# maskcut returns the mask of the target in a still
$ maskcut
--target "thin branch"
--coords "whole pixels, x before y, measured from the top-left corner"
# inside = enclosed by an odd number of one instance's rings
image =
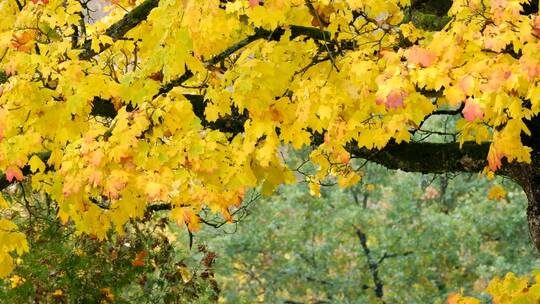
[[[317,11],[309,0],[306,0],[305,3],[308,8],[313,16],[315,16],[319,25],[319,28],[323,36],[324,45],[327,51],[331,61],[333,65],[337,72],[339,72],[340,71],[336,64],[335,60],[329,47],[327,37],[330,38],[330,35],[326,36],[323,26],[322,20]]]
[[[205,62],[206,66],[212,66],[227,58],[228,57],[249,44],[260,39],[275,40],[279,40],[285,32],[285,28],[278,28],[272,31],[260,28],[255,30],[255,34],[251,35],[229,47]],[[288,27],[291,32],[291,39],[301,36],[305,36],[317,40],[325,40],[326,35],[330,36],[330,32],[322,31],[322,32],[315,28],[293,25]],[[181,86],[186,81],[194,76],[193,72],[186,67],[185,73],[177,78],[162,86],[159,91],[154,97],[170,92],[175,87]]]
[[[366,234],[362,231],[360,227],[355,226],[355,232],[358,237],[363,250],[368,262],[368,266],[370,270],[372,277],[373,282],[375,286],[374,291],[377,298],[381,299],[382,303],[385,303],[383,299],[384,295],[384,285],[382,281],[379,276],[379,268],[378,270],[379,264],[373,258],[370,250],[367,244],[367,238]]]
[[[15,0],[17,6],[20,11],[22,11],[24,7],[20,1],[21,0]]]
[[[384,260],[388,258],[399,257],[404,257],[413,254],[413,251],[406,251],[406,252],[399,254],[392,254],[384,253],[383,256],[379,259],[378,264],[381,264]]]

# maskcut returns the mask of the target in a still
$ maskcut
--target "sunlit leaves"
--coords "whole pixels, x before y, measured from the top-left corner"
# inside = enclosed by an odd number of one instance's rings
[[[540,299],[540,290],[538,271],[535,271],[534,279],[530,280],[527,276],[520,277],[511,272],[505,275],[503,278],[497,277],[490,281],[486,291],[492,298],[494,303],[504,304],[517,303],[537,303]],[[471,304],[480,303],[479,300],[469,297],[464,297],[458,294],[453,294],[448,299],[448,303],[456,303]]]
[[[16,166],[11,166],[6,169],[6,177],[9,182],[11,182],[15,180],[20,181],[22,181],[24,177],[22,172],[20,168]]]
[[[12,222],[8,220],[4,219],[0,219],[0,277],[2,278],[7,276],[12,270],[14,266],[13,257],[12,259],[11,253],[14,252],[18,255],[21,255],[29,250],[28,244],[24,234],[17,231],[17,226]]]
[[[465,101],[465,105],[462,111],[464,117],[467,121],[472,122],[476,120],[477,119],[482,119],[484,115],[482,110],[480,106],[476,101],[472,99],[469,99]]]
[[[228,210],[240,203],[246,190],[258,187],[268,195],[281,184],[300,181],[286,164],[285,149],[312,146],[311,160],[316,170],[302,176],[315,196],[320,194],[320,187],[326,179],[334,179],[345,188],[359,181],[361,174],[345,147],[351,144],[368,149],[382,149],[390,142],[410,142],[418,128],[438,110],[449,106],[464,118],[449,122],[456,131],[456,141],[492,142],[487,158],[490,170],[498,170],[505,161],[530,162],[531,149],[521,144],[521,135],[529,132],[524,122],[540,113],[539,89],[535,83],[540,73],[538,18],[519,15],[519,1],[493,1],[485,5],[478,1],[455,1],[449,13],[454,19],[440,32],[418,29],[405,14],[410,1],[316,1],[286,0],[264,1],[162,1],[120,38],[112,29],[126,21],[126,11],[136,6],[134,1],[119,2],[99,21],[81,17],[82,6],[77,0],[30,1],[22,10],[11,2],[4,4],[0,14],[0,70],[5,71],[0,90],[0,168],[10,182],[29,180],[36,189],[44,191],[60,204],[58,214],[64,223],[71,221],[82,231],[104,239],[112,228],[119,232],[131,218],[142,218],[148,203],[170,202],[175,208],[171,216],[180,224],[197,231],[199,212],[206,207],[232,221]],[[43,152],[50,153],[48,160],[41,158]],[[32,174],[23,176],[25,165]]]
[[[31,171],[35,173],[36,172],[44,172],[44,171],[46,167],[42,160],[36,155],[35,155],[31,157],[28,163],[30,166]]]
[[[18,34],[14,34],[13,38],[12,39],[12,46],[15,50],[29,53],[33,46],[33,43],[32,43],[36,36],[36,32],[32,30],[28,30]]]
[[[410,63],[419,65],[420,66],[425,68],[431,66],[435,60],[437,58],[436,57],[435,53],[424,48],[418,46],[414,46],[412,47],[406,51],[405,55]]]

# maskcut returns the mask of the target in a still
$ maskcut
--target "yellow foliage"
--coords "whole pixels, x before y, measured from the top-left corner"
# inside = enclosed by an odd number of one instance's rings
[[[507,193],[505,189],[502,186],[498,185],[494,185],[489,189],[487,197],[491,200],[500,200],[506,197]]]
[[[43,192],[58,204],[58,216],[63,223],[72,222],[79,232],[105,239],[110,231],[122,232],[124,224],[133,219],[142,219],[149,204],[168,203],[173,207],[169,217],[195,232],[200,226],[198,214],[205,206],[231,220],[229,211],[240,205],[247,190],[256,189],[268,196],[281,184],[307,180],[311,194],[319,196],[326,179],[335,179],[342,188],[361,181],[351,150],[379,150],[394,142],[404,144],[413,140],[413,134],[435,110],[461,109],[464,118],[455,123],[459,144],[490,142],[487,170],[497,171],[505,161],[531,163],[531,149],[521,142],[522,135],[531,133],[524,122],[540,112],[539,20],[519,14],[519,1],[508,1],[508,5],[456,0],[449,12],[454,19],[439,31],[420,29],[406,18],[410,0],[368,0],[328,1],[278,0],[272,1],[166,0],[124,1],[90,24],[81,13],[83,9],[78,0],[35,0],[19,9],[14,1],[0,1],[0,169],[9,182],[30,182],[35,190]],[[6,277],[12,268],[12,252],[19,255],[29,249],[24,238],[8,220],[0,220],[0,277]],[[316,172],[296,175],[286,162],[289,145],[295,149],[311,146],[310,159]],[[493,188],[488,197],[498,199],[504,197],[504,190]],[[110,207],[101,209],[96,197]],[[505,50],[510,45],[520,58]],[[436,103],[430,93],[443,97]],[[0,208],[12,208],[1,200]],[[531,106],[524,106],[523,100],[530,100]]]
[[[12,289],[16,288],[21,285],[25,282],[25,279],[19,276],[20,275],[15,275],[10,278],[11,284],[12,285],[10,285]]]
[[[17,226],[13,222],[4,219],[0,219],[0,278],[6,277],[12,270],[14,266],[13,259],[10,253],[14,252],[18,255],[21,255],[29,250],[28,244],[25,237],[24,233],[17,232]]]
[[[507,273],[504,278],[496,277],[490,281],[485,291],[492,297],[494,304],[519,304],[538,303],[540,300],[540,278],[539,271],[535,271],[533,280],[526,276],[519,277],[512,273]],[[474,298],[461,296],[459,293],[452,293],[447,299],[448,304],[468,303],[473,304],[480,303],[480,301]]]

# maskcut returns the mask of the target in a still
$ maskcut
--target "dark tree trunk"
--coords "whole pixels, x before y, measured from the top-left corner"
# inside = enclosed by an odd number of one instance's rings
[[[526,168],[530,170],[525,170],[522,172],[522,176],[518,182],[522,187],[528,199],[527,216],[530,237],[538,252],[540,252],[540,175],[532,172],[531,168]]]
[[[536,117],[531,120],[526,122],[527,127],[531,131],[531,135],[529,136],[522,134],[521,139],[523,144],[533,149],[531,153],[531,164],[524,164],[514,168],[509,176],[522,187],[528,199],[527,216],[530,238],[539,253],[540,253],[540,169],[540,118]]]

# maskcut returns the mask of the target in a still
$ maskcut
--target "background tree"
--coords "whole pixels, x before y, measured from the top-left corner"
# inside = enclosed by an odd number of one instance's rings
[[[517,186],[502,179],[488,181],[475,175],[449,178],[390,172],[378,166],[369,166],[366,170],[369,174],[363,184],[344,190],[324,188],[320,198],[313,199],[305,185],[282,187],[274,197],[257,202],[248,208],[250,213],[236,228],[226,226],[220,231],[204,229],[196,238],[196,242],[202,242],[218,254],[216,276],[222,288],[222,297],[229,303],[383,303],[445,303],[448,297],[463,290],[468,294],[479,296],[488,304],[490,298],[484,291],[493,276],[502,276],[508,272],[529,273],[539,265],[529,240],[515,237],[526,232],[525,197]]]

